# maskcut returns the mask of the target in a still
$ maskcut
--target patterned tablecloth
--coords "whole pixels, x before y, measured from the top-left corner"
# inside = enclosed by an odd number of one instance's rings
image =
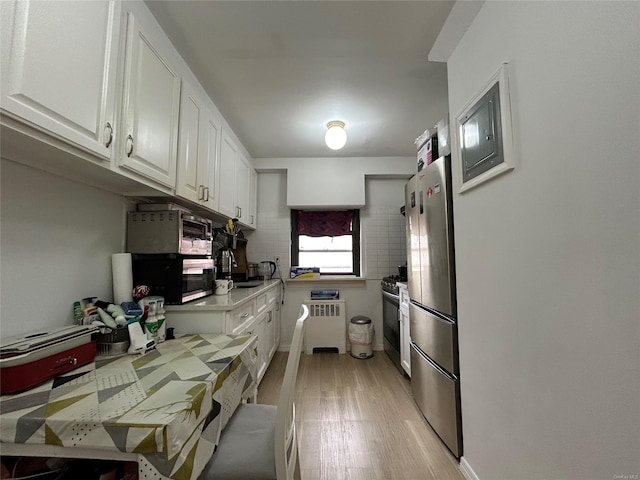
[[[95,362],[67,373],[23,393],[0,397],[0,442],[5,444],[46,445],[87,449],[138,454],[140,472],[150,478],[195,479],[211,456],[222,430],[240,402],[256,393],[257,354],[255,337],[217,334],[187,336],[164,342],[143,356],[97,357]]]

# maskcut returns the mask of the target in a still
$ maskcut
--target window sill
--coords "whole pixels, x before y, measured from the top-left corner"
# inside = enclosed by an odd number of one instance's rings
[[[362,277],[358,277],[342,276],[338,275],[334,276],[327,275],[316,278],[306,278],[284,279],[285,283],[290,284],[338,284],[338,283],[355,285],[353,284],[362,285],[366,284],[366,279]]]

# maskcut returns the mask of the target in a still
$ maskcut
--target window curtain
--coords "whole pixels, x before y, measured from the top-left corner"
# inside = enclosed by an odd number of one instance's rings
[[[313,237],[352,235],[352,229],[353,211],[297,211],[297,234]]]

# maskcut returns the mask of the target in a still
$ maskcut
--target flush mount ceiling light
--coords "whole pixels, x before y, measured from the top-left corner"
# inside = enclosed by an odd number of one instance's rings
[[[332,121],[327,124],[328,129],[325,135],[325,142],[328,147],[333,150],[338,150],[342,148],[346,143],[347,135],[344,129],[345,123],[341,121]]]

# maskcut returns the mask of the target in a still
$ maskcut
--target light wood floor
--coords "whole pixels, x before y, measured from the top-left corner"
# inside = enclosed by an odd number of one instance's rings
[[[296,404],[302,476],[303,480],[464,480],[456,460],[444,446],[420,413],[411,397],[409,379],[401,374],[392,364],[385,353],[376,351],[374,357],[364,360],[333,353],[316,353],[312,355],[302,355],[297,383]],[[259,387],[258,403],[276,404],[287,355],[285,352],[277,352]]]

